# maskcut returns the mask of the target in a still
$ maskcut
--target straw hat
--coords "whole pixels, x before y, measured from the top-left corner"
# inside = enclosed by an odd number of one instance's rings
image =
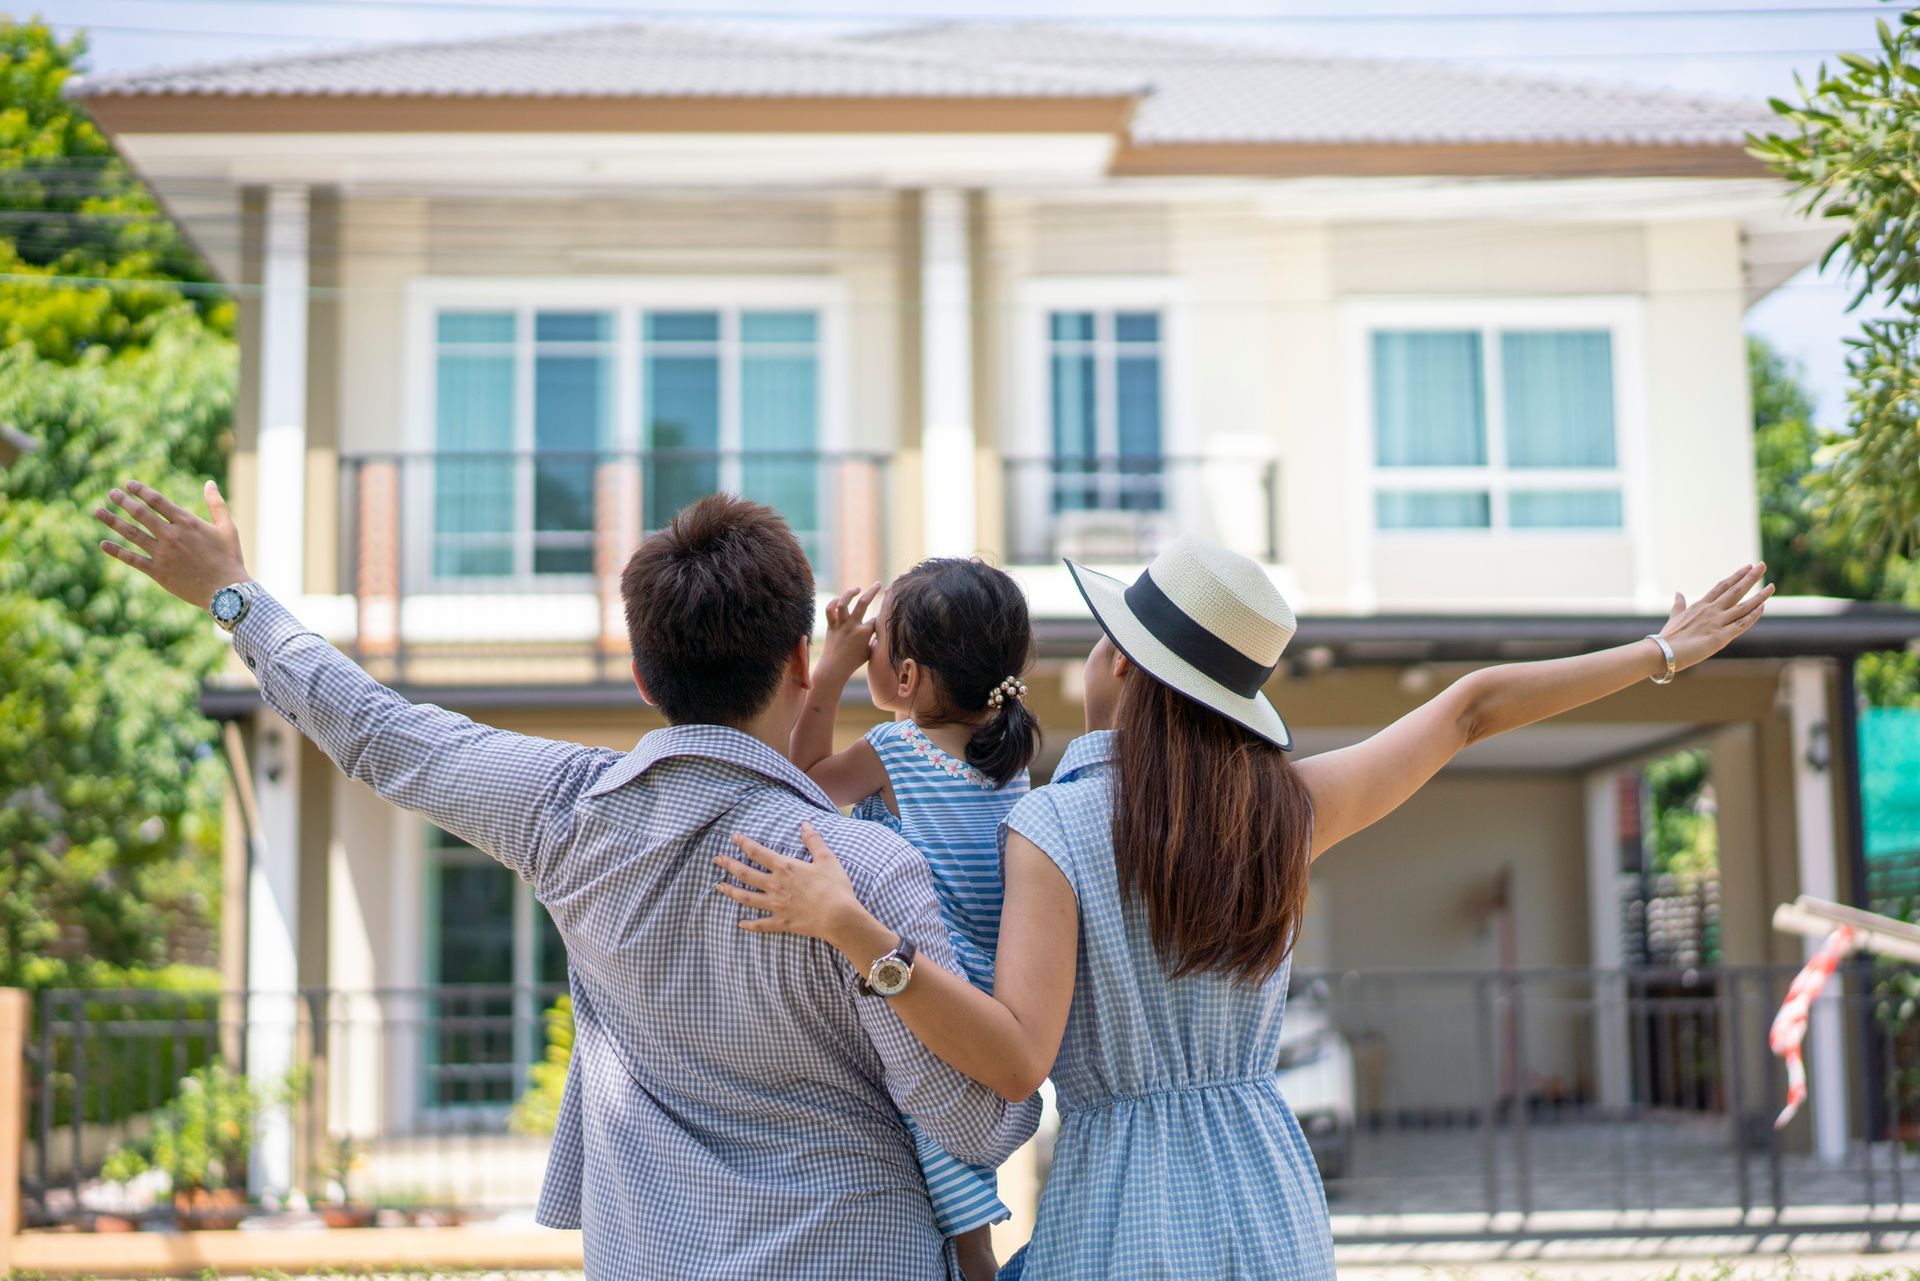
[[[1251,559],[1201,540],[1183,536],[1174,540],[1131,585],[1068,561],[1067,566],[1092,612],[1115,646],[1134,664],[1159,681],[1231,719],[1284,750],[1292,750],[1290,730],[1262,692],[1296,628],[1295,614],[1263,569]]]

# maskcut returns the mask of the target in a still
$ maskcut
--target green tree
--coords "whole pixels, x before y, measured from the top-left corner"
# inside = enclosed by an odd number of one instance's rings
[[[221,469],[220,431],[231,410],[235,359],[232,344],[185,314],[157,333],[150,347],[113,356],[100,347],[70,366],[42,359],[24,344],[0,355],[0,420],[16,423],[42,444],[6,471],[7,500],[0,510],[0,859],[0,983],[35,986],[84,978],[89,965],[158,965],[170,959],[172,942],[210,917],[217,904],[219,763],[210,726],[196,711],[199,686],[223,651],[202,612],[160,594],[93,551],[99,535],[87,514],[109,486],[135,473],[178,491]]]
[[[83,39],[57,40],[44,24],[0,20],[0,419],[40,442],[40,449],[6,468],[0,518],[0,984],[71,983],[193,954],[217,910],[219,765],[211,725],[197,713],[198,686],[222,652],[203,615],[150,590],[93,551],[98,535],[87,514],[110,486],[132,475],[163,477],[190,493],[204,476],[222,474],[235,378],[231,304],[207,284],[206,268],[82,110],[60,95],[85,53]]]
[[[1893,23],[1879,22],[1876,55],[1842,54],[1837,68],[1819,67],[1811,83],[1797,79],[1800,103],[1772,100],[1784,128],[1751,141],[1751,151],[1794,184],[1807,211],[1845,224],[1822,263],[1839,258],[1858,285],[1852,308],[1871,296],[1884,299],[1892,309],[1890,317],[1868,321],[1849,343],[1849,430],[1827,448],[1824,494],[1828,513],[1851,530],[1871,554],[1920,555],[1920,64],[1920,10],[1906,10]]]
[[[197,255],[81,108],[61,96],[62,87],[77,71],[86,49],[83,35],[60,41],[43,23],[0,20],[0,344],[31,343],[41,355],[68,363],[98,344],[118,349],[147,342],[169,312],[185,304],[220,333],[232,333],[232,304],[213,289],[172,287],[167,281],[204,285],[210,277]]]

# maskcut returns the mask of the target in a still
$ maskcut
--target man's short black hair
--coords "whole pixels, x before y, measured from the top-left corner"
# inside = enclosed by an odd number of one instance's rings
[[[806,555],[786,522],[772,509],[730,494],[704,498],[680,510],[668,527],[648,537],[630,559],[622,574],[621,589],[632,655],[649,697],[671,723],[745,724],[767,707],[778,687],[783,667],[797,644],[811,633],[815,607],[813,574]]]

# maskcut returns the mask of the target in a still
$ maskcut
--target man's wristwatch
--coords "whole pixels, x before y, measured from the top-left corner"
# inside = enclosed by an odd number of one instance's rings
[[[212,597],[209,610],[218,626],[231,634],[246,616],[251,606],[256,588],[252,582],[240,582],[220,588]]]
[[[858,990],[864,995],[896,996],[906,989],[911,979],[916,950],[912,942],[900,936],[895,947],[874,961],[865,977],[857,979]]]

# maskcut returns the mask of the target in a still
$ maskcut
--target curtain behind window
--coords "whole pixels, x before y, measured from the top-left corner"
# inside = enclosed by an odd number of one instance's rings
[[[1447,466],[1478,466],[1487,463],[1481,335],[1476,331],[1377,331],[1372,335],[1376,461],[1381,467]]]

